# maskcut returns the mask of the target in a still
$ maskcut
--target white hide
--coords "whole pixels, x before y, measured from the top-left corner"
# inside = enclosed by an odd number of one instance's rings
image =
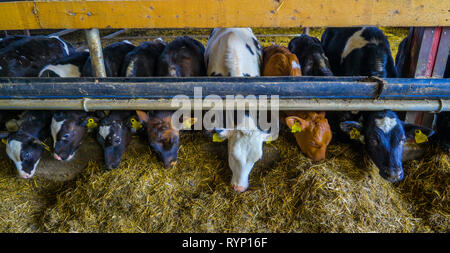
[[[103,138],[105,141],[107,137],[110,133],[110,126],[100,126],[99,129],[99,133]]]
[[[22,166],[22,162],[20,156],[20,155],[22,148],[22,142],[20,142],[16,140],[12,140],[8,142],[6,146],[6,152],[9,158],[13,161],[20,176],[20,177],[25,178],[30,178],[34,175],[36,168],[36,167],[39,162],[39,160],[35,163],[33,169],[30,174],[27,173],[23,171]]]
[[[59,122],[52,118],[51,127],[51,133],[54,143],[53,147],[57,146],[56,145],[57,139],[57,135],[59,132],[65,120],[59,121]]]
[[[254,35],[250,28],[215,28],[212,35],[209,39],[206,47],[205,56],[205,62],[207,62],[207,75],[211,75],[214,71],[217,74],[221,74],[224,76],[244,76],[244,74],[248,74],[250,76],[260,76],[260,63],[262,63],[262,49],[258,42],[258,48],[255,47],[254,40],[258,41]],[[251,54],[246,45],[248,45],[254,54]]]
[[[270,135],[258,129],[252,117],[244,116],[244,120],[233,129],[227,130],[220,132],[221,136],[228,139],[228,157],[229,165],[232,171],[232,177],[231,184],[234,186],[235,190],[244,191],[248,188],[249,183],[248,182],[249,175],[255,163],[262,157],[263,153],[262,147],[264,142],[268,139]]]
[[[60,77],[79,77],[82,75],[81,74],[78,67],[76,65],[70,64],[60,64],[56,65],[48,65],[46,66],[40,71],[39,76],[43,76],[42,75],[45,70],[49,70],[54,72],[55,73]]]
[[[385,118],[375,119],[375,122],[376,126],[380,129],[385,133],[389,133],[397,124],[397,122],[395,118],[383,117]]]
[[[344,58],[348,56],[353,50],[361,48],[370,43],[375,44],[379,44],[380,42],[374,38],[369,41],[368,41],[363,37],[361,36],[363,32],[365,29],[365,27],[360,30],[355,32],[347,41],[343,51],[341,55],[341,65],[343,62]]]

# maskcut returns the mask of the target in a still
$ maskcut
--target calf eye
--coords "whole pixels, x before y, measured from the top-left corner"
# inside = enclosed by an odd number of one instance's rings
[[[120,138],[115,138],[114,141],[115,144],[120,144],[121,140]]]
[[[25,152],[27,153],[24,153],[23,157],[25,161],[26,160],[27,160],[31,158],[31,154],[29,152]]]
[[[70,135],[67,133],[65,134],[64,134],[62,138],[64,139],[68,139]]]
[[[371,144],[369,145],[376,146],[378,145],[378,140],[376,139],[370,139],[369,143]]]

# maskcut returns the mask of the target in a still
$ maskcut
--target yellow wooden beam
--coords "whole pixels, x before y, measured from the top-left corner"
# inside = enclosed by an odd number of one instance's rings
[[[223,27],[312,27],[333,26],[337,27],[370,25],[381,26],[450,26],[450,5],[448,0],[142,0],[138,1],[98,1],[6,2],[0,3],[0,30],[33,29],[75,29],[98,28],[200,28]]]

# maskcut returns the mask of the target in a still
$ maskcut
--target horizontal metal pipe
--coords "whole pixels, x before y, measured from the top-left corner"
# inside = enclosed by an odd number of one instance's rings
[[[176,110],[181,108],[182,104],[172,104],[173,99],[126,99],[122,100],[112,99],[47,99],[43,100],[37,99],[0,99],[0,110],[84,110],[88,111],[103,110]],[[340,99],[279,99],[278,104],[279,110],[327,111],[354,111],[358,110],[367,111],[375,111],[387,109],[398,111],[450,111],[450,100],[373,100],[367,99],[363,100],[359,99],[344,100]],[[185,101],[193,109],[199,109],[208,110],[217,105],[223,102],[223,109],[236,109],[236,103],[242,103],[243,100],[236,99],[229,104],[222,100],[210,99],[189,99]],[[258,100],[255,104],[247,104],[245,108],[257,108],[261,105]],[[268,109],[273,105],[277,105],[272,100],[268,99]]]
[[[33,99],[65,99],[87,98],[96,99],[135,99],[139,98],[152,99],[169,99],[181,95],[193,98],[201,91],[201,96],[206,97],[210,95],[215,95],[223,98],[230,95],[254,96],[269,95],[277,95],[283,99],[368,99],[375,98],[380,88],[380,84],[374,81],[361,81],[363,77],[206,77],[184,78],[151,77],[153,78],[0,78],[0,99],[20,98]],[[450,99],[450,79],[419,79],[387,78],[379,98],[384,99],[410,100],[425,99],[437,100],[442,99]]]

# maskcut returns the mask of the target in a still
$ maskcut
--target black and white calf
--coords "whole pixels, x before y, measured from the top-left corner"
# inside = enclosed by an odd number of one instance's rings
[[[103,48],[103,55],[106,74],[109,77],[117,77],[121,76],[124,60],[126,55],[136,47],[130,42],[124,39],[124,41],[118,42],[113,43]],[[82,73],[82,77],[92,77],[93,75],[91,61],[89,56],[83,68]]]
[[[51,135],[52,133],[54,152],[53,157],[58,160],[71,160],[75,156],[75,152],[77,151],[88,132],[89,120],[94,121],[91,123],[95,124],[98,119],[83,111],[58,111],[53,114],[51,124]]]
[[[340,124],[342,131],[360,140],[365,146],[365,148],[372,160],[379,169],[379,174],[384,178],[392,182],[398,182],[404,179],[404,172],[402,164],[403,144],[409,140],[414,140],[417,133],[421,133],[428,137],[435,133],[431,129],[407,123],[400,121],[396,113],[389,110],[384,111],[368,112],[363,112],[362,122],[352,121],[345,121]]]
[[[80,77],[83,68],[89,56],[89,52],[85,51],[83,52],[76,52],[68,56],[59,59],[44,67],[39,73],[39,77]]]
[[[34,36],[32,37],[27,37],[9,44],[9,45],[2,49],[0,49],[0,76],[5,77],[37,77],[43,67],[58,59],[69,55],[75,51],[72,46],[58,37],[54,36],[49,37],[47,36]]]
[[[262,62],[262,49],[258,41],[250,28],[217,28],[213,30],[207,45],[205,57],[207,64],[207,72],[209,76],[259,76]],[[243,192],[249,187],[248,177],[254,165],[263,156],[262,143],[268,140],[270,135],[259,129],[254,119],[246,114],[236,114],[241,115],[234,119],[235,125],[230,129],[216,129],[216,132],[224,139],[228,139],[228,162],[233,174],[231,183],[236,191]]]
[[[49,135],[49,127],[51,115],[50,111],[28,111],[25,115],[25,117],[17,132],[10,134],[7,138],[6,151],[9,157],[15,164],[20,177],[25,178],[30,178],[34,175],[36,168],[45,149],[46,145],[41,141]]]
[[[338,76],[368,76],[389,77],[397,77],[397,72],[395,67],[388,40],[382,31],[375,27],[354,27],[350,28],[327,28],[323,34],[321,40],[325,53],[329,60],[332,72]]]
[[[157,63],[160,56],[167,44],[161,39],[156,39],[156,40],[143,43],[127,54],[124,60],[122,72],[121,76],[132,77],[146,77],[155,76]]]
[[[262,65],[262,56],[263,54],[261,45],[254,35],[251,28],[215,28],[212,32],[208,41],[205,54],[205,62],[207,66],[207,76],[260,76]]]
[[[295,54],[299,60],[302,71],[302,76],[332,76],[333,74],[330,68],[329,62],[327,57],[326,57],[320,41],[316,38],[303,34],[298,37],[293,38],[289,43],[288,48],[291,52]]]
[[[133,119],[137,121],[137,118],[134,111],[111,111],[109,115],[102,119],[101,119],[98,127],[97,140],[102,147],[104,151],[105,168],[109,170],[118,168],[120,164],[122,157],[125,152],[127,147],[131,141],[132,133],[136,131],[133,127],[132,122]]]

